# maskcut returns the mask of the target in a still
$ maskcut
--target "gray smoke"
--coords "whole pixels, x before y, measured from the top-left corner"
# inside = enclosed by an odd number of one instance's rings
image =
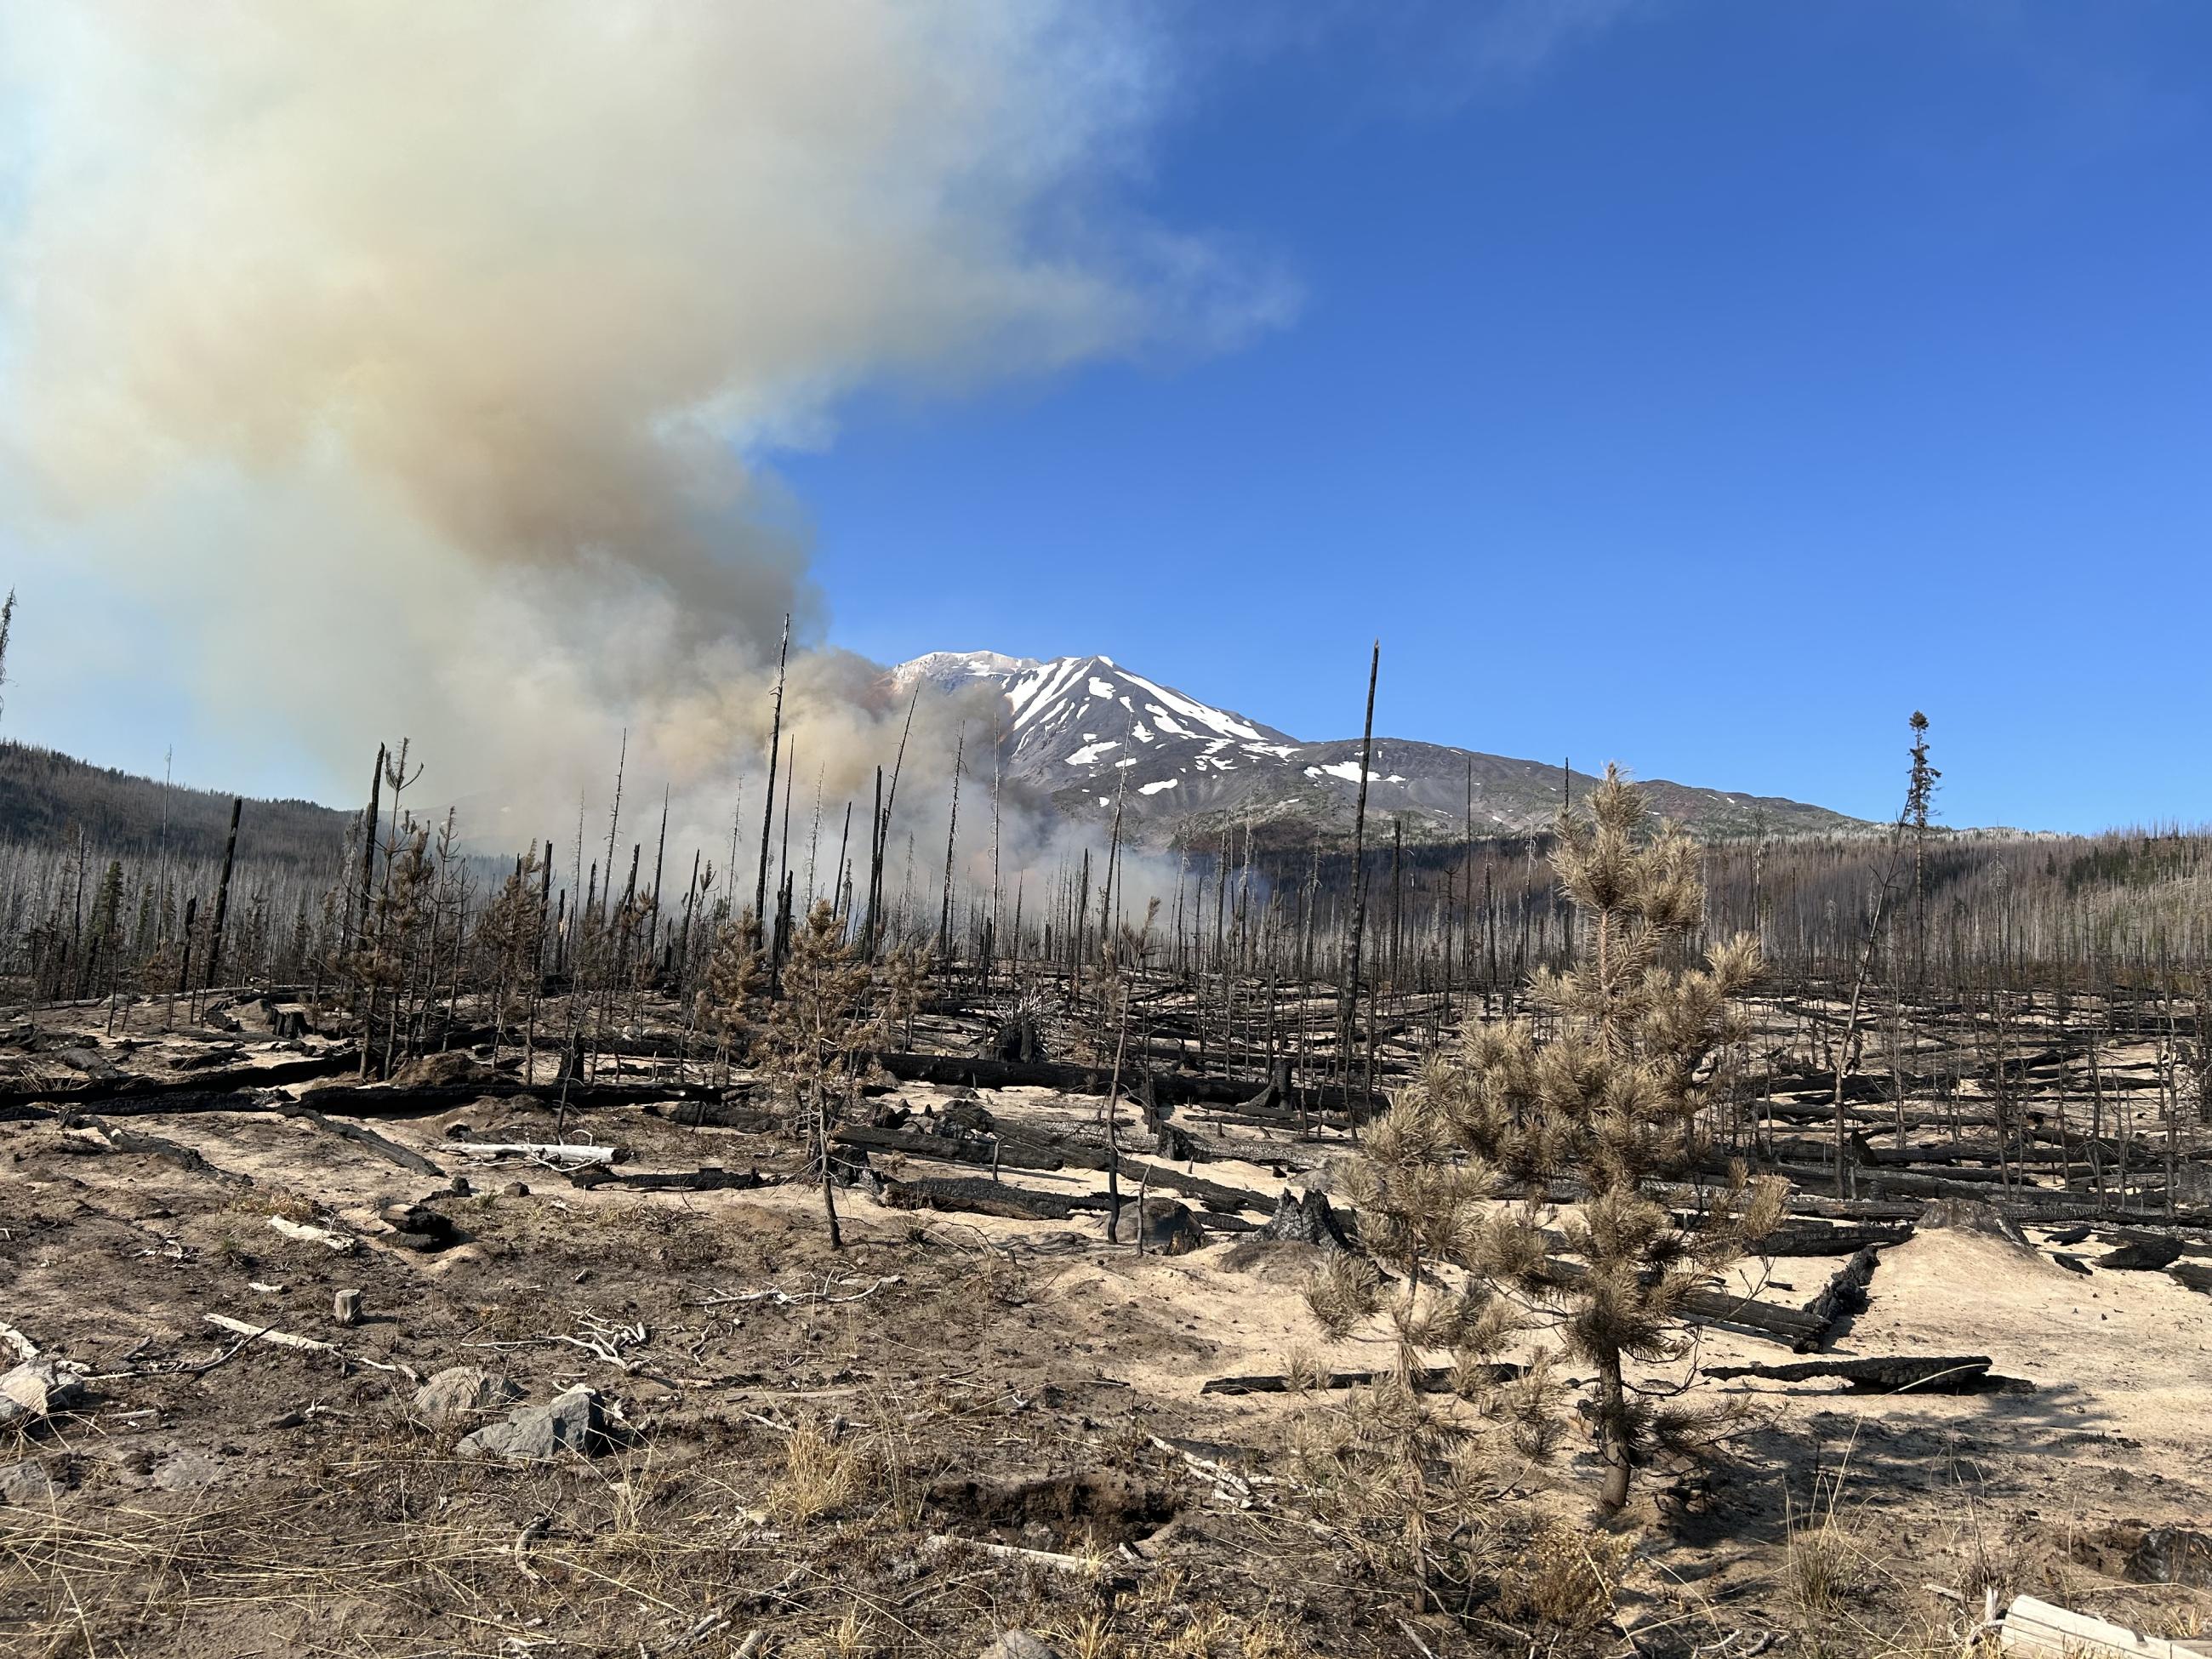
[[[601,793],[625,732],[634,781],[672,783],[696,836],[709,841],[741,775],[761,779],[775,635],[788,611],[800,635],[787,715],[807,793],[860,793],[903,716],[866,663],[824,648],[803,516],[757,460],[780,446],[828,442],[841,398],[886,380],[941,394],[1164,341],[1217,349],[1281,316],[1282,287],[1113,204],[1158,107],[1163,74],[1133,12],[1081,3],[821,1],[787,8],[672,0],[400,0],[374,6],[110,0],[67,6],[0,0],[0,137],[10,155],[0,210],[0,484],[33,556],[77,564],[149,598],[191,647],[203,702],[302,745],[348,799],[378,740],[407,732],[433,767],[423,793],[477,804],[479,840],[526,839],[573,819],[580,789]],[[916,775],[942,770],[950,720],[932,717],[917,733]]]

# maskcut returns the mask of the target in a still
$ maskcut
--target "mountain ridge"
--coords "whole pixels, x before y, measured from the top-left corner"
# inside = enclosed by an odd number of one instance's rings
[[[1240,711],[1207,703],[1100,655],[1042,659],[990,651],[935,651],[891,667],[887,678],[902,693],[923,682],[952,696],[998,693],[1001,763],[1006,775],[1075,818],[1094,819],[1121,811],[1126,833],[1143,842],[1207,842],[1242,827],[1277,838],[1350,835],[1359,781],[1361,738],[1303,740]],[[1445,744],[1376,736],[1368,774],[1370,826],[1384,830],[1395,818],[1416,842],[1475,836],[1523,834],[1548,828],[1559,808],[1563,781],[1580,799],[1597,779],[1557,766]],[[1656,780],[1637,780],[1656,810],[1701,836],[1829,833],[1866,829],[1866,822],[1810,803]]]

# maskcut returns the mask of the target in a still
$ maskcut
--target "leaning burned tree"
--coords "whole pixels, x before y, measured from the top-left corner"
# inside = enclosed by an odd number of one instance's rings
[[[1712,948],[1701,968],[1680,961],[1682,939],[1703,921],[1703,888],[1695,847],[1669,827],[1650,834],[1642,799],[1610,768],[1583,819],[1562,815],[1553,868],[1579,915],[1577,957],[1565,972],[1540,975],[1533,995],[1547,1029],[1527,1018],[1468,1027],[1458,1051],[1435,1059],[1395,1106],[1405,1132],[1377,1133],[1386,1153],[1414,1143],[1431,1164],[1462,1160],[1459,1176],[1420,1172],[1397,1158],[1362,1177],[1387,1219],[1382,1232],[1422,1242],[1431,1260],[1449,1260],[1553,1327],[1565,1352],[1595,1371],[1593,1416],[1611,1509],[1626,1503],[1632,1470],[1658,1447],[1689,1448],[1711,1435],[1711,1421],[1679,1403],[1679,1390],[1635,1386],[1628,1368],[1680,1362],[1692,1352],[1683,1321],[1687,1300],[1781,1218],[1785,1184],[1733,1171],[1692,1228],[1680,1224],[1653,1189],[1662,1178],[1694,1173],[1707,1158],[1697,1120],[1710,1083],[1705,1063],[1738,1030],[1732,1003],[1760,970],[1757,942],[1743,936]],[[1476,1218],[1468,1214],[1469,1173],[1518,1197]],[[1569,1183],[1574,1201],[1552,1222],[1554,1181]]]

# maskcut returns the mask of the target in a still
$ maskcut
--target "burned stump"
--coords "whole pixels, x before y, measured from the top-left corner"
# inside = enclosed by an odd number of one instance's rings
[[[1258,1230],[1261,1237],[1309,1244],[1332,1250],[1350,1251],[1352,1244],[1326,1194],[1317,1189],[1309,1189],[1295,1200],[1286,1187],[1279,1195],[1273,1216]]]

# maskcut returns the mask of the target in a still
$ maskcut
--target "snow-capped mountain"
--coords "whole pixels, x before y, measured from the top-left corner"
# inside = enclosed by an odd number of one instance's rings
[[[1042,660],[981,652],[933,652],[894,668],[891,679],[902,690],[922,680],[946,693],[971,696],[995,689],[1000,758],[1006,779],[1050,798],[1063,811],[1093,819],[1121,810],[1126,831],[1146,842],[1209,836],[1231,825],[1349,831],[1359,779],[1360,739],[1305,742],[1239,712],[1206,703],[1100,656]],[[1510,834],[1547,826],[1559,808],[1561,768],[1456,748],[1376,737],[1368,781],[1370,824],[1402,817],[1407,837],[1422,841],[1462,835],[1471,816],[1476,834]],[[1705,834],[1856,828],[1856,819],[1791,800],[1732,794],[1657,781],[1642,783],[1657,810]],[[1578,770],[1571,779],[1578,799],[1595,781]]]

